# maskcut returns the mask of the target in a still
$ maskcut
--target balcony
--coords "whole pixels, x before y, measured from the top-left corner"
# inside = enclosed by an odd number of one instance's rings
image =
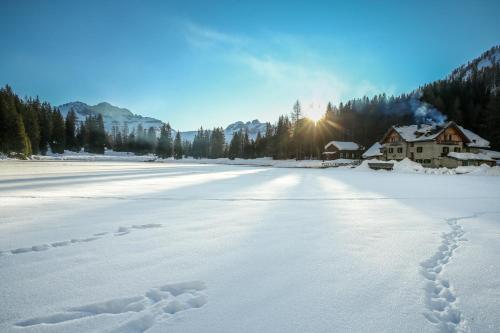
[[[440,140],[442,141],[437,141],[437,144],[446,145],[460,145],[461,141],[445,140]]]

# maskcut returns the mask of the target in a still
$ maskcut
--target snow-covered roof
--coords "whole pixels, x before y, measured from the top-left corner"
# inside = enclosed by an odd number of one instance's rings
[[[404,140],[408,142],[427,141],[433,140],[446,128],[451,124],[449,122],[442,125],[432,124],[413,125],[405,126],[394,126],[393,128]]]
[[[409,125],[410,126],[393,126],[393,129],[402,137],[404,141],[409,142],[430,141],[434,140],[447,128],[451,126],[456,126],[470,142],[466,143],[467,146],[472,147],[489,148],[489,141],[481,137],[473,132],[458,125],[451,121],[441,125],[435,124]]]
[[[494,161],[491,157],[485,154],[481,153],[468,153],[454,152],[450,152],[447,156],[458,160],[471,160],[490,161]]]
[[[464,128],[460,126],[458,126],[460,129],[464,134],[471,141],[466,145],[470,147],[475,147],[488,148],[490,145],[489,141],[483,138],[469,130]]]
[[[480,149],[479,152],[488,156],[495,160],[500,159],[500,152],[496,151],[488,150],[484,149]]]
[[[357,150],[361,149],[359,145],[353,142],[335,141],[330,141],[330,142],[326,144],[324,148],[325,150],[329,147],[333,145],[334,146],[339,150]]]
[[[380,150],[382,147],[382,145],[378,142],[376,142],[366,151],[362,154],[362,157],[365,158],[373,157],[377,156],[381,156],[382,154]]]

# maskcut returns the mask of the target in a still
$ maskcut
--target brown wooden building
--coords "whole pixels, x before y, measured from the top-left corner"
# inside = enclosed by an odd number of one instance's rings
[[[338,141],[331,141],[325,145],[323,154],[324,158],[328,160],[345,159],[350,159],[357,160],[361,159],[361,156],[363,152],[364,148],[356,143],[352,142]]]

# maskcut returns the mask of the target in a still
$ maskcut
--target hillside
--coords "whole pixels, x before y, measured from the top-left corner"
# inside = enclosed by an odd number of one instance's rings
[[[452,71],[452,72],[447,79],[451,81],[456,80],[470,80],[474,72],[478,72],[490,69],[496,65],[500,63],[500,45],[491,48],[491,49],[485,52],[478,57],[459,67]]]
[[[110,132],[113,126],[118,126],[121,130],[126,126],[130,132],[140,124],[145,128],[154,127],[155,129],[159,129],[163,123],[162,121],[157,119],[140,115],[134,114],[128,109],[118,107],[106,102],[102,102],[96,105],[92,106],[82,102],[76,102],[67,103],[57,107],[65,118],[67,114],[72,108],[76,112],[78,119],[82,121],[89,115],[93,115],[102,114],[106,131]]]
[[[448,77],[428,84],[420,88],[422,95],[422,100],[434,106],[450,119],[455,121],[472,130],[481,136],[489,139],[493,149],[500,149],[500,46],[495,46],[478,57],[452,71]]]

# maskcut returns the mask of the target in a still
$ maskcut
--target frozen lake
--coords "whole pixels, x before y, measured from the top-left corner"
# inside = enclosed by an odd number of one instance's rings
[[[218,165],[109,162],[24,162],[2,161],[0,168],[0,332],[383,332],[500,332],[500,177],[461,175],[435,175],[364,171],[345,169],[295,169]]]

